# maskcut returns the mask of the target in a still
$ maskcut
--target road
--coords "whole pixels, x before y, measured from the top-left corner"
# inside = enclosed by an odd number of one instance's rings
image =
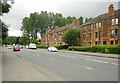
[[[43,49],[31,50],[33,49],[21,49],[21,51],[19,52],[14,52],[10,49],[5,48],[6,52],[7,55],[11,55],[11,53],[20,58],[20,59],[24,59],[24,60],[29,62],[29,63],[33,64],[38,67],[39,67],[46,72],[47,72],[53,76],[54,76],[60,79],[58,80],[71,81],[118,81],[118,59],[108,58],[103,57],[99,57],[91,56],[81,55],[77,53],[65,53],[60,51],[56,52],[48,52],[47,50]],[[3,76],[4,81],[6,78],[4,78],[6,74],[4,73],[8,70],[9,71],[13,71],[9,69],[6,69],[6,71],[3,71]],[[4,53],[3,55],[3,69],[5,68],[4,65],[5,60]]]

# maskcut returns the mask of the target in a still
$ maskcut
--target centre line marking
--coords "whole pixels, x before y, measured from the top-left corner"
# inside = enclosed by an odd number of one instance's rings
[[[81,66],[83,67],[90,70],[93,70],[93,68],[85,66]]]
[[[115,63],[111,63],[111,64],[119,66],[118,65],[120,64]]]

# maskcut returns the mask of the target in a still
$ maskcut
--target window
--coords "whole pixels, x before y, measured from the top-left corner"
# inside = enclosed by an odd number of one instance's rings
[[[101,27],[102,23],[99,23],[99,27]]]
[[[114,19],[115,18],[111,19],[111,25],[114,25]]]
[[[114,30],[111,30],[111,36],[114,36]]]
[[[90,27],[91,31],[93,29],[93,25],[91,23]]]
[[[97,41],[95,41],[95,45],[97,45]]]
[[[115,24],[118,24],[118,18],[116,18]]]
[[[115,44],[118,44],[118,40],[115,40]]]
[[[89,37],[91,40],[91,33],[89,33]]]
[[[99,26],[98,22],[97,24],[96,22],[96,28],[100,27]]]
[[[115,35],[118,36],[118,29],[115,30]]]
[[[114,44],[114,41],[111,41],[111,44]]]
[[[98,28],[102,26],[102,23],[96,23],[96,28]]]
[[[97,38],[97,32],[95,32],[95,38]]]
[[[83,34],[83,39],[86,39],[86,34]]]
[[[106,44],[106,41],[103,41],[103,44]]]
[[[95,32],[95,37],[98,38],[100,37],[100,32]]]

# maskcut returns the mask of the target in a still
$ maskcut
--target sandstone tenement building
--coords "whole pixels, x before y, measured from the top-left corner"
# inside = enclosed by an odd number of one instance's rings
[[[90,46],[100,44],[112,44],[117,45],[115,44],[120,44],[120,20],[119,22],[120,16],[120,9],[116,10],[114,10],[114,8],[112,4],[110,4],[108,8],[108,12],[100,15],[89,21],[88,22],[81,25],[78,25],[74,20],[72,24],[64,26],[65,27],[60,27],[57,25],[56,25],[54,30],[51,30],[49,27],[48,30],[45,34],[42,35],[41,40],[41,44],[44,45],[56,45],[65,44],[62,40],[63,34],[70,28],[79,28],[80,30],[80,41],[77,43],[80,43],[80,45],[85,46]]]
[[[90,46],[100,44],[120,44],[120,20],[119,22],[120,16],[120,9],[118,10],[114,10],[114,8],[112,4],[108,7],[108,13],[103,14],[96,17],[92,20],[82,25],[81,25],[80,29],[81,33],[80,32],[81,37],[81,41],[80,41],[82,46]]]
[[[73,20],[72,24],[67,25],[63,27],[59,27],[58,25],[55,25],[54,29],[52,31],[49,27],[48,30],[45,34],[44,33],[41,37],[41,44],[44,45],[61,45],[65,44],[62,40],[63,35],[69,28],[73,28],[80,27],[78,26],[80,25],[76,26],[76,22],[77,21]]]

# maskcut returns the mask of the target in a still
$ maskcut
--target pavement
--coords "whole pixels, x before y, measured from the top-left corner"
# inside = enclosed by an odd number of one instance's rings
[[[47,72],[43,70],[43,69],[39,67],[34,64],[31,63],[18,55],[17,55],[11,51],[9,51],[4,48],[2,54],[3,52],[2,57],[2,78],[1,76],[3,82],[4,81],[53,81],[58,79],[56,78]]]
[[[1,47],[0,48],[0,82],[2,82],[2,58]]]
[[[75,53],[79,54],[92,56],[101,57],[111,58],[120,59],[120,54],[109,54],[99,53],[87,52],[75,51],[62,50],[58,50],[61,52],[66,53]]]

